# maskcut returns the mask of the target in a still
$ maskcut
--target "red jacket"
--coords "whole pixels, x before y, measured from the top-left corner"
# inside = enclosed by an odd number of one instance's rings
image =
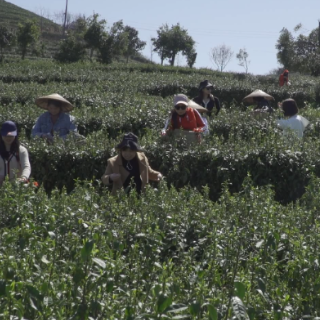
[[[199,113],[195,110],[189,107],[188,107],[185,114],[182,116],[180,116],[175,112],[172,113],[170,125],[170,129],[178,129],[182,128],[183,130],[187,130],[192,131],[192,130],[196,131],[196,129],[200,129],[205,127],[205,124],[202,119]]]
[[[279,85],[282,87],[285,83],[287,86],[288,82],[288,75],[289,71],[287,69],[280,75],[279,80]]]

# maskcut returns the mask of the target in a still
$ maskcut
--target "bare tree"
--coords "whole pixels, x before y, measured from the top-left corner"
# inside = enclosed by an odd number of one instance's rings
[[[222,45],[212,48],[210,55],[211,60],[215,63],[219,70],[222,72],[230,61],[233,56],[233,51],[231,51],[231,48],[223,44],[224,45]]]
[[[238,54],[236,56],[239,61],[239,66],[240,66],[244,67],[246,74],[248,73],[248,69],[250,62],[248,59],[249,55],[246,50],[245,48],[241,49],[240,49]]]
[[[40,16],[40,30],[42,34],[43,31],[43,19],[50,19],[50,12],[45,8],[41,6],[36,9],[36,13]]]
[[[154,48],[152,40],[152,35],[150,38],[150,59],[152,63],[153,61],[153,52]]]
[[[55,12],[54,15],[54,19],[53,19],[55,23],[60,24],[58,25],[63,25],[65,17],[65,12],[63,11],[59,11],[61,12]]]

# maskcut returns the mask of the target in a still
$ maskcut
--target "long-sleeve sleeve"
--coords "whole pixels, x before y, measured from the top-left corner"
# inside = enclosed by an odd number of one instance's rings
[[[109,176],[113,173],[112,170],[112,166],[109,160],[108,159],[106,170],[102,177],[101,178],[102,182],[106,185],[110,185],[111,183],[110,178],[109,180]]]
[[[36,137],[40,137],[44,134],[48,134],[51,135],[49,130],[48,132],[43,132],[42,129],[41,123],[42,123],[44,116],[44,114],[37,119],[35,125],[33,126],[31,135],[33,138]]]
[[[20,147],[19,156],[20,160],[21,172],[21,178],[29,179],[31,172],[31,166],[29,160],[28,152],[26,148],[24,148]]]
[[[60,136],[63,140],[64,139],[67,137],[68,133],[72,133],[70,132],[77,134],[77,127],[75,121],[75,117],[69,115],[70,119],[69,126],[68,131],[69,129],[69,132]]]
[[[166,120],[164,128],[163,127],[162,131],[164,134],[167,130],[169,126],[171,120],[170,116],[169,118],[166,119],[168,120]]]
[[[149,164],[147,157],[145,157],[146,167],[147,165],[148,170],[148,174],[149,180],[155,181],[159,181],[159,178],[160,172],[158,172],[152,169]]]

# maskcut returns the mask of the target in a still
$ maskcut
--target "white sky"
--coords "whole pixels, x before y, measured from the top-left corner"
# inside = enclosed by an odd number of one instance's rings
[[[235,55],[224,71],[244,72],[243,68],[238,65],[238,61],[235,57],[240,48],[246,47],[251,63],[248,71],[255,74],[264,74],[278,67],[275,45],[279,36],[280,30],[285,27],[293,31],[294,26],[301,22],[303,27],[301,31],[307,34],[318,26],[318,19],[320,19],[320,0],[269,0],[265,1],[259,0],[209,0],[205,2],[186,0],[92,0],[69,0],[69,13],[76,14],[80,13],[88,16],[98,12],[102,18],[106,19],[109,25],[119,20],[123,20],[124,24],[132,26],[138,30],[140,38],[148,43],[142,54],[150,58],[150,38],[156,36],[156,30],[164,23],[171,25],[178,23],[187,30],[196,42],[196,49],[198,53],[196,67],[205,67],[216,68],[210,60],[209,53],[211,48],[223,44],[230,46]],[[10,2],[21,7],[37,13],[40,8],[45,9],[52,15],[65,9],[66,0],[10,0]],[[185,65],[185,60],[179,57],[177,61],[180,65]],[[159,62],[158,56],[154,52],[152,60]]]

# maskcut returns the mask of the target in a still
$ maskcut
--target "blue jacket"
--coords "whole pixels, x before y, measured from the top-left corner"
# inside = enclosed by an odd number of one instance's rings
[[[65,139],[68,133],[73,132],[78,132],[75,123],[75,118],[67,113],[61,112],[58,119],[54,125],[52,121],[50,113],[49,112],[45,112],[38,118],[32,130],[32,138],[37,136],[41,137],[44,134],[52,136],[51,132],[53,131],[54,134],[64,139]]]

